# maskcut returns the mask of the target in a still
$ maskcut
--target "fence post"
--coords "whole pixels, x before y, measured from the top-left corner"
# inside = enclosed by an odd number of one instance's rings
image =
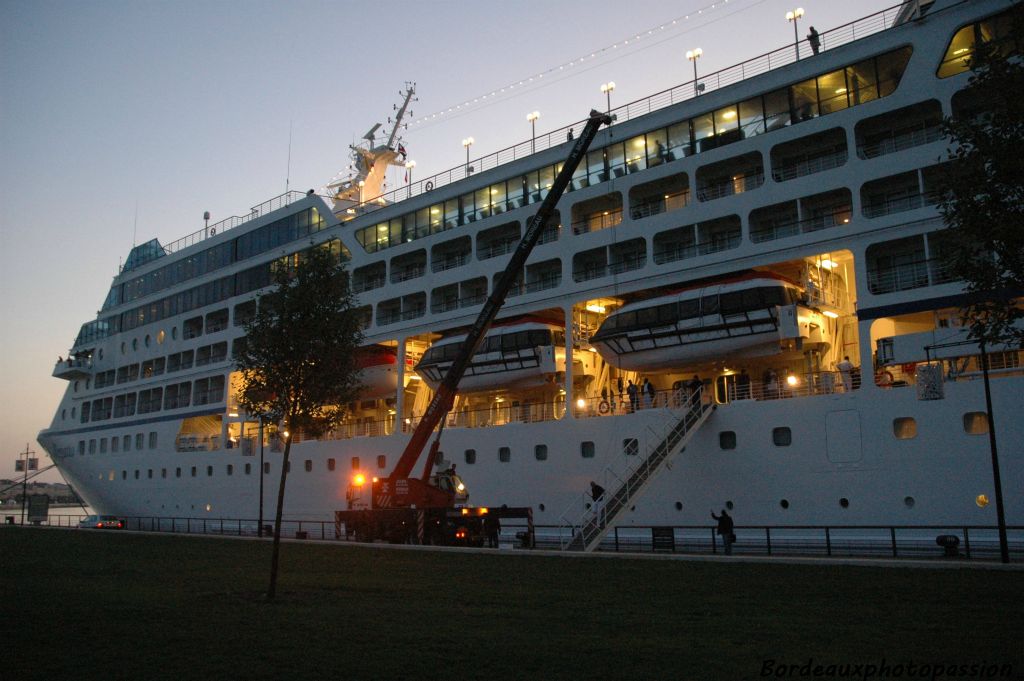
[[[964,527],[964,532],[965,550],[966,558],[970,559],[971,557],[969,534],[968,527]]]
[[[830,528],[826,527],[825,529],[826,545],[827,555],[830,556],[832,555],[831,549],[830,532]]]
[[[770,533],[770,528],[766,526],[765,528],[766,538],[767,551],[768,555],[772,554],[771,540]]]
[[[717,544],[715,534],[715,528],[711,528],[712,548],[712,553],[715,554],[717,553]]]
[[[619,528],[617,525],[614,529],[615,551],[617,554],[619,551]]]
[[[896,534],[895,527],[890,527],[892,554],[894,558],[897,557],[897,549]]]

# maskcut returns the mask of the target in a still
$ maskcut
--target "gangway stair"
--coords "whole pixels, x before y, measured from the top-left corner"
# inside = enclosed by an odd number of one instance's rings
[[[702,389],[689,394],[684,386],[669,398],[671,411],[678,416],[660,429],[648,428],[647,442],[651,443],[646,456],[621,474],[609,466],[605,469],[602,482],[605,489],[604,498],[592,505],[585,503],[590,496],[586,493],[564,514],[560,526],[561,548],[568,551],[591,552],[600,544],[607,531],[659,473],[670,457],[683,450],[692,437],[713,412],[715,407],[711,400],[705,401]],[[580,505],[586,508],[578,515]]]

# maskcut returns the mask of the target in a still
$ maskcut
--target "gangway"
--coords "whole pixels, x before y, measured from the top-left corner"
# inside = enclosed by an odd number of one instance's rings
[[[659,474],[663,466],[670,457],[682,451],[696,432],[714,411],[715,407],[711,401],[705,402],[702,388],[691,392],[684,386],[675,392],[669,404],[678,405],[671,410],[679,416],[658,433],[649,428],[648,442],[653,443],[644,458],[621,474],[609,467],[605,469],[604,479],[606,492],[603,497],[572,520],[568,520],[578,506],[574,503],[572,507],[563,514],[559,532],[561,549],[571,551],[591,552],[598,546],[608,530],[654,478]]]

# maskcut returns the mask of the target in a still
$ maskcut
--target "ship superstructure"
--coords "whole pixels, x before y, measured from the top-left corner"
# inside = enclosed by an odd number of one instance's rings
[[[658,95],[598,134],[493,328],[479,349],[446,423],[439,465],[456,463],[480,504],[492,499],[533,509],[536,523],[556,525],[594,481],[644,460],[663,442],[662,432],[697,383],[716,406],[616,520],[621,526],[706,523],[708,510],[729,507],[742,524],[994,524],[992,473],[977,345],[968,344],[958,316],[964,288],[943,266],[943,224],[935,206],[948,141],[941,134],[942,116],[969,115],[977,103],[963,99],[968,58],[979,40],[1007,40],[1009,1],[935,1],[864,19],[863,26],[892,25],[804,59],[716,88],[679,87],[692,94],[668,104]],[[255,518],[260,477],[279,475],[282,432],[237,408],[232,353],[276,262],[323,243],[347,260],[366,329],[366,398],[349,405],[346,425],[318,441],[295,434],[286,516],[328,520],[343,507],[350,476],[389,471],[431,398],[449,349],[465,334],[554,179],[569,141],[500,164],[476,163],[474,174],[445,173],[392,193],[375,184],[398,158],[399,113],[387,143],[357,151],[358,179],[331,184],[329,195],[290,193],[166,247],[153,240],[133,249],[96,320],[83,324],[69,355],[53,371],[69,385],[52,423],[38,438],[69,481],[99,514]],[[990,347],[995,405],[1017,405],[1023,379],[1020,348]],[[1024,480],[1024,424],[1010,417],[997,420],[1004,486]],[[1011,524],[1024,521],[1024,501],[1011,493],[1005,507]],[[827,47],[852,31],[845,27],[821,35]]]

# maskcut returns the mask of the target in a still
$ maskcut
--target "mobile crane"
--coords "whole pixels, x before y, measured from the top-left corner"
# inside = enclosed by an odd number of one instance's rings
[[[336,535],[354,535],[358,539],[372,541],[379,538],[397,542],[415,540],[433,543],[481,543],[485,516],[528,518],[529,534],[532,538],[532,508],[471,508],[461,507],[468,499],[466,487],[453,467],[431,474],[431,468],[435,465],[445,417],[453,405],[459,383],[478,348],[491,326],[577,168],[601,126],[611,124],[612,118],[607,114],[592,110],[583,130],[571,150],[538,211],[528,223],[524,234],[470,330],[457,355],[430,402],[391,474],[383,478],[373,478],[369,505],[365,500],[366,478],[361,474],[355,474],[347,493],[348,510],[336,512]],[[413,472],[432,433],[440,425],[420,476],[413,478]]]

